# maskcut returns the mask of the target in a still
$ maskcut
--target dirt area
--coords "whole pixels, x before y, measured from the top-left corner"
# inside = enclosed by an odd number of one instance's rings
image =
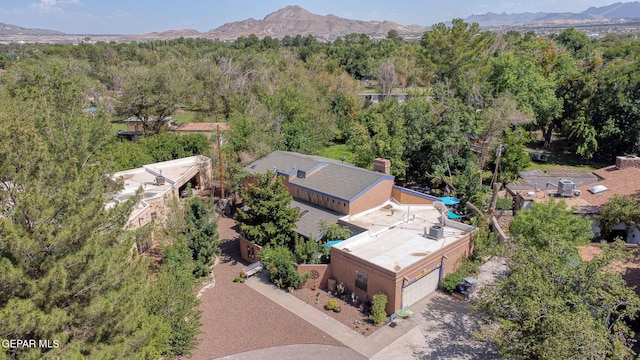
[[[339,346],[343,345],[317,328],[268,299],[244,284],[234,283],[233,278],[247,265],[240,260],[236,225],[232,219],[221,218],[218,225],[221,241],[222,254],[218,265],[214,267],[215,286],[205,291],[198,307],[202,312],[201,331],[197,338],[199,343],[190,356],[182,359],[211,359],[268,347],[297,344],[321,344]]]
[[[314,291],[308,288],[294,290],[291,294],[303,301],[342,323],[353,330],[365,336],[369,336],[377,330],[385,325],[386,322],[376,325],[360,310],[364,310],[361,304],[359,307],[353,306],[350,298],[346,301],[331,295],[326,291],[318,289]],[[325,307],[329,299],[336,299],[341,310],[339,313],[326,310]]]

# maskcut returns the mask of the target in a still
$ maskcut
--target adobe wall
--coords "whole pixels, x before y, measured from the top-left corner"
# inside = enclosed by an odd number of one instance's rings
[[[249,263],[254,263],[260,261],[260,259],[258,255],[262,248],[262,247],[251,242],[246,239],[241,235],[239,238],[239,243],[241,258],[245,261]]]
[[[348,204],[348,214],[356,214],[380,205],[391,198],[393,183],[394,183],[393,179],[384,179],[377,184],[370,188],[364,193]]]
[[[328,279],[332,277],[332,268],[330,264],[298,264],[297,267],[297,271],[302,275],[309,273],[314,270],[318,272],[319,276],[316,280],[310,278],[302,287],[314,289],[314,284],[316,288],[321,288],[326,289],[328,286]]]
[[[333,275],[338,283],[342,282],[345,287],[345,293],[350,294],[353,290],[361,301],[372,300],[373,295],[383,291],[389,299],[385,310],[389,315],[402,308],[402,289],[403,285],[426,273],[433,271],[444,262],[444,276],[453,272],[460,266],[460,259],[468,257],[471,252],[471,234],[467,234],[465,237],[448,246],[437,251],[420,261],[396,273],[378,266],[363,259],[354,256],[345,251],[332,248],[331,253],[331,263]],[[366,273],[368,277],[367,292],[355,287],[356,271]]]
[[[331,263],[333,276],[337,281],[337,283],[343,283],[345,290],[345,294],[350,294],[354,291],[360,302],[371,301],[374,295],[381,292],[387,294],[389,301],[386,307],[387,314],[392,314],[398,305],[395,300],[396,282],[396,274],[393,272],[354,256],[346,252],[332,248],[331,253]],[[367,292],[356,287],[356,271],[366,274],[368,278],[367,285]]]
[[[392,192],[391,196],[400,204],[432,204],[436,199],[428,195],[417,192],[409,189],[403,188],[397,186],[393,186]]]

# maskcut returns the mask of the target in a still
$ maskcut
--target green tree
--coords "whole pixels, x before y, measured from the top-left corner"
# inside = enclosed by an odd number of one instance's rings
[[[96,162],[95,153],[109,140],[110,124],[103,116],[88,117],[77,111],[86,105],[86,89],[81,82],[72,82],[72,68],[58,64],[42,62],[32,69],[33,81],[17,93],[0,90],[0,181],[0,267],[0,339],[44,339],[59,340],[60,347],[56,349],[1,349],[11,358],[81,358],[158,358],[168,331],[157,317],[147,314],[143,300],[148,281],[147,261],[131,252],[133,241],[123,228],[136,198],[109,209],[105,209],[105,200],[111,199],[114,194],[104,192],[108,184],[105,167]]]
[[[188,248],[191,250],[192,257],[195,264],[194,273],[196,277],[208,276],[210,272],[209,268],[214,257],[218,251],[218,243],[217,222],[215,218],[215,213],[212,204],[208,204],[197,197],[193,197],[188,200],[185,213],[186,221],[184,234],[186,238]]]
[[[472,303],[471,311],[478,315],[485,326],[481,334],[498,344],[502,357],[513,359],[631,359],[634,354],[631,349],[633,334],[627,321],[635,319],[640,308],[640,298],[626,284],[619,273],[612,272],[610,266],[614,260],[622,258],[622,252],[610,250],[588,262],[583,262],[576,256],[570,256],[561,249],[544,249],[532,247],[522,247],[509,252],[510,276],[495,281],[493,285],[483,289],[479,298]]]
[[[387,295],[383,293],[380,293],[373,295],[372,307],[371,311],[370,318],[375,324],[381,323],[387,316],[385,309],[388,299]]]
[[[265,174],[255,174],[255,184],[249,184],[242,193],[243,205],[236,213],[235,218],[238,222],[243,235],[250,241],[262,246],[269,244],[276,245],[293,246],[296,235],[294,229],[299,218],[299,209],[290,207],[292,197],[283,183],[281,178],[270,171]]]
[[[421,40],[421,44],[424,49],[424,55],[429,64],[435,67],[437,73],[441,82],[446,79],[455,83],[465,81],[459,78],[466,70],[479,64],[479,60],[486,56],[485,53],[492,44],[494,40],[492,35],[488,32],[482,32],[479,25],[476,23],[469,24],[460,19],[453,19],[451,27],[447,27],[444,23],[439,23],[432,26],[431,30],[424,33]]]
[[[525,211],[520,211],[514,218],[510,225],[509,230],[516,242],[520,245],[527,248],[548,249],[559,248],[575,253],[576,251],[576,246],[587,244],[592,238],[591,225],[590,221],[572,213],[567,210],[567,204],[563,201],[556,201],[550,198],[549,201],[542,203],[534,203],[531,208]]]
[[[129,117],[136,117],[141,121],[143,128],[142,130],[144,134],[155,134],[161,131],[166,125],[170,118],[177,109],[177,102],[175,84],[169,75],[173,72],[160,67],[149,68],[139,68],[132,71],[127,80],[123,90],[123,94],[116,112],[124,118]]]
[[[640,206],[637,198],[633,196],[623,196],[615,194],[602,209],[598,217],[598,224],[601,229],[602,238],[609,238],[615,226],[621,223],[625,224],[627,232],[634,226],[640,225]]]
[[[525,144],[529,142],[529,133],[520,127],[513,129],[506,129],[502,142],[504,146],[500,162],[500,166],[501,170],[499,174],[499,179],[504,182],[508,182],[516,180],[519,176],[519,172],[527,168],[531,164],[531,159],[527,153]]]
[[[323,241],[341,240],[345,240],[351,237],[351,232],[349,228],[345,226],[342,226],[337,223],[333,223],[329,224],[328,222],[324,221],[319,221],[319,228],[321,235]]]
[[[170,244],[163,250],[161,267],[156,279],[149,288],[145,296],[145,306],[149,314],[160,317],[164,325],[169,328],[168,335],[160,344],[164,346],[157,349],[165,356],[171,357],[188,354],[197,344],[195,336],[199,333],[201,313],[194,308],[199,302],[194,293],[196,282],[193,276],[196,267],[192,257],[192,251],[188,247],[183,237],[175,237]]]

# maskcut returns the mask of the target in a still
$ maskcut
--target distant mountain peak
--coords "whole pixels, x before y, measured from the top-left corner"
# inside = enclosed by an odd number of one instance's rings
[[[208,32],[206,36],[225,40],[253,34],[259,37],[269,36],[274,37],[301,35],[312,35],[319,38],[330,39],[352,33],[363,33],[378,36],[385,36],[389,30],[394,29],[401,35],[418,34],[426,31],[426,27],[414,25],[405,26],[389,21],[366,21],[346,19],[333,15],[316,15],[297,5],[290,5],[267,15],[263,20],[248,19],[225,24]]]

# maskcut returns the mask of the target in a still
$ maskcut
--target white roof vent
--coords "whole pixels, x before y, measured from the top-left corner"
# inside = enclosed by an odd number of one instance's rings
[[[602,185],[597,185],[587,189],[593,194],[595,194],[600,193],[604,191],[608,190],[608,188]]]

